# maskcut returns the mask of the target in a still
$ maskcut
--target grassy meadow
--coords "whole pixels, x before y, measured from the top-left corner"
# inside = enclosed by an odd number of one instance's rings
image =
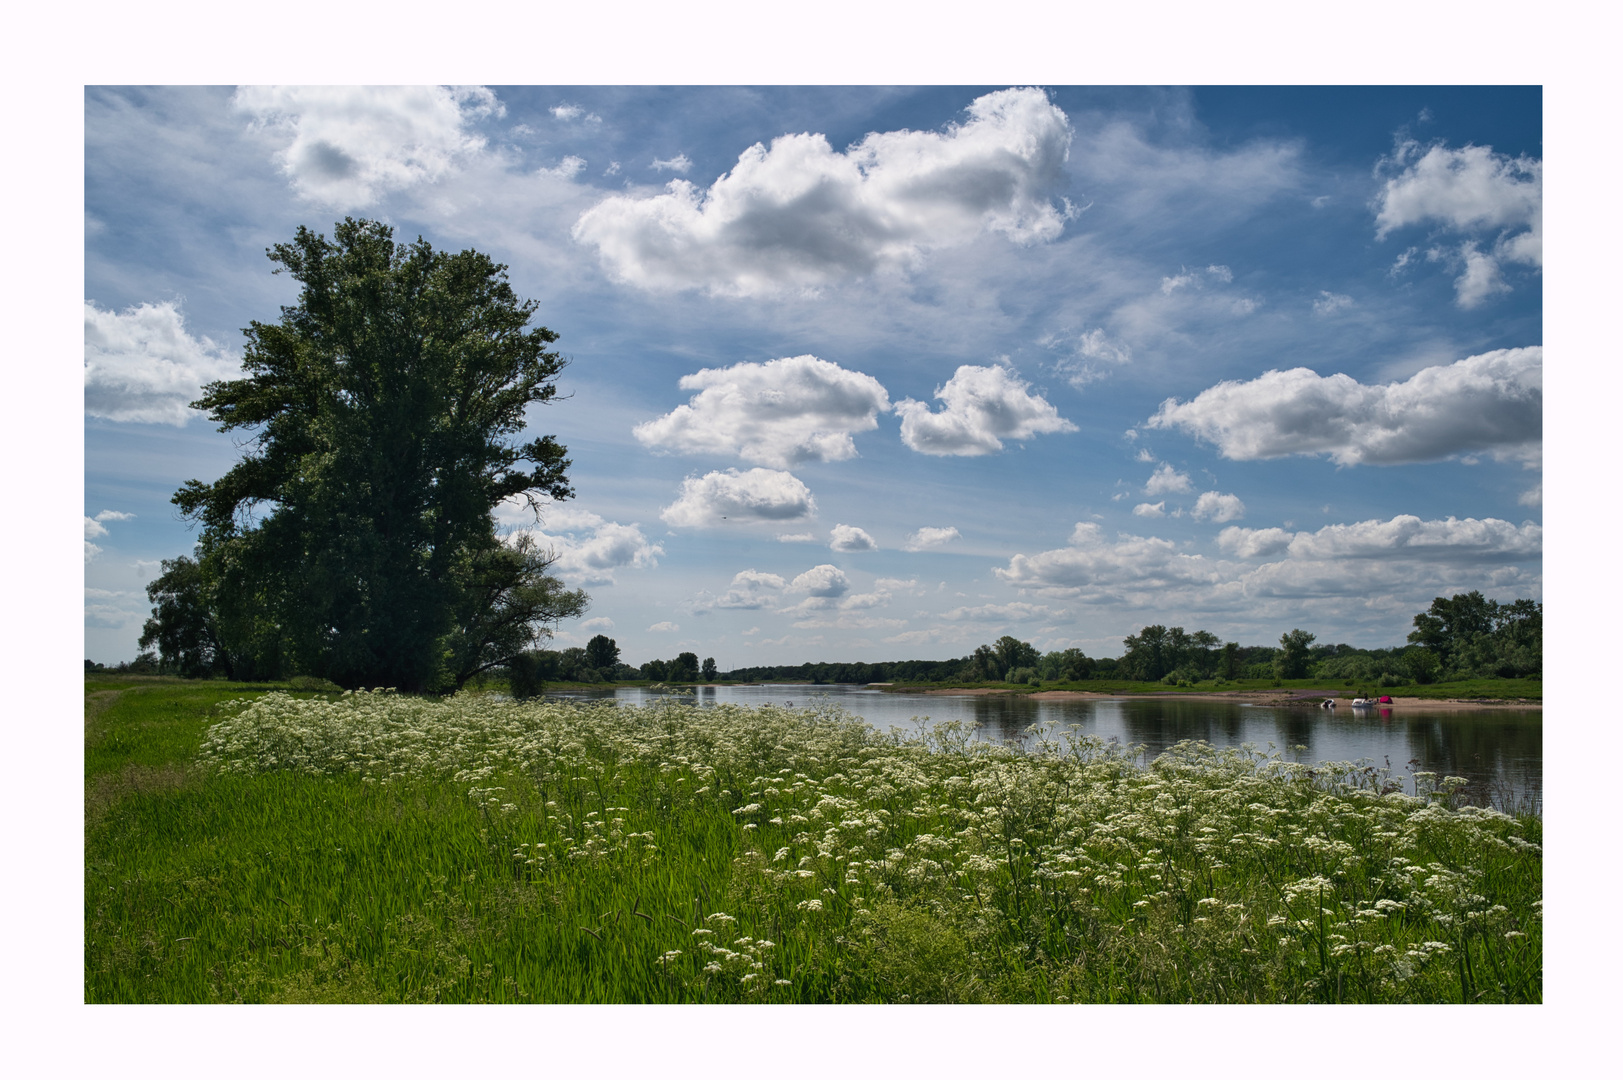
[[[471,694],[440,700],[377,693],[315,694],[216,682],[88,677],[85,719],[85,1000],[108,1002],[1531,1002],[1542,1000],[1541,820],[1456,805],[1453,779],[1423,775],[1419,798],[1369,766],[1304,766],[1271,753],[1182,744],[1144,768],[1113,746],[1052,731],[1029,753],[976,741],[951,724],[908,738],[880,734],[837,710],[516,702]]]

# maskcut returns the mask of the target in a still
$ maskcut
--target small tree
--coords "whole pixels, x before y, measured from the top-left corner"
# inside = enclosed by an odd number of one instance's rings
[[[202,568],[193,558],[184,557],[162,561],[162,574],[147,586],[147,594],[154,606],[152,617],[146,620],[138,644],[144,652],[157,645],[160,670],[190,678],[201,678],[229,668],[228,660],[220,644],[206,595]]]
[[[1414,682],[1424,685],[1435,681],[1439,671],[1439,662],[1436,655],[1432,650],[1422,647],[1415,647],[1404,652],[1402,661],[1405,671]]]
[[[542,665],[538,650],[529,650],[510,657],[506,664],[509,674],[509,691],[516,700],[525,700],[538,696],[543,690],[545,685],[541,672]]]
[[[996,677],[1004,669],[997,667],[998,661],[996,655],[991,646],[981,645],[964,661],[963,676],[967,681],[988,681]]]
[[[704,680],[708,682],[716,680],[718,676],[717,666],[714,657],[704,659],[701,673]]]
[[[601,671],[606,677],[611,676],[619,660],[620,650],[615,641],[600,633],[590,639],[586,646],[585,661],[588,665]]]
[[[1275,676],[1281,679],[1305,678],[1308,674],[1308,667],[1311,659],[1310,646],[1317,636],[1300,629],[1294,629],[1280,637],[1280,650],[1275,659]]]
[[[997,666],[993,677],[1004,675],[1012,670],[1022,668],[1035,668],[1041,659],[1041,654],[1029,643],[1020,641],[1012,636],[1006,635],[999,638],[992,648],[995,654]]]
[[[673,682],[697,682],[699,677],[699,660],[696,654],[692,652],[682,652],[669,666],[667,670],[667,680]]]
[[[1137,635],[1129,635],[1123,640],[1124,652],[1120,662],[1128,677],[1140,681],[1157,681],[1173,668],[1175,659],[1170,653],[1169,631],[1164,625],[1157,624],[1144,627]],[[1176,631],[1181,636],[1181,628]]]

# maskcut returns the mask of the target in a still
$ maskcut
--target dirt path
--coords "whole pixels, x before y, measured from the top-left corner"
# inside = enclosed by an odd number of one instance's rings
[[[92,736],[101,734],[94,721],[123,694],[123,690],[103,690],[87,694],[85,701],[85,736],[87,744],[92,741]]]

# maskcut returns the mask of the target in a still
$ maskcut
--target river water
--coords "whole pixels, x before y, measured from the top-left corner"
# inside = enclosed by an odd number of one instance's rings
[[[1083,733],[1144,749],[1146,761],[1180,740],[1202,740],[1222,748],[1250,743],[1262,750],[1271,744],[1290,761],[1366,761],[1389,770],[1412,794],[1411,772],[1424,771],[1467,778],[1466,800],[1503,809],[1542,810],[1542,712],[1538,710],[1376,710],[1283,708],[1159,697],[1068,701],[1034,700],[1024,695],[932,695],[885,692],[875,688],[843,685],[766,684],[699,688],[679,695],[702,705],[721,703],[810,705],[830,701],[881,730],[917,731],[920,724],[956,720],[975,724],[978,738],[1023,743],[1032,725],[1075,726]],[[575,700],[611,698],[620,704],[643,704],[672,695],[639,687],[598,691],[560,692],[546,696]]]

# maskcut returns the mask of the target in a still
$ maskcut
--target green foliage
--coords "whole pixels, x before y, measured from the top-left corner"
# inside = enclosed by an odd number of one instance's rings
[[[1437,597],[1427,611],[1414,616],[1414,628],[1407,639],[1434,657],[1436,670],[1445,678],[1539,676],[1542,671],[1542,604],[1525,598],[1503,605],[1474,591],[1447,598]]]
[[[545,686],[545,674],[540,650],[527,650],[509,658],[506,665],[508,674],[509,693],[517,700],[528,700],[541,694]]]
[[[1160,681],[1170,672],[1181,670],[1191,682],[1213,677],[1218,672],[1221,656],[1217,650],[1221,640],[1206,630],[1187,634],[1181,626],[1170,628],[1157,624],[1145,627],[1136,635],[1130,635],[1124,639],[1120,668],[1127,677],[1149,682]]]
[[[714,657],[709,657],[704,660],[701,671],[701,677],[707,682],[715,680],[718,676],[718,672],[716,663]]]
[[[1274,661],[1275,674],[1283,680],[1307,677],[1310,661],[1309,649],[1316,636],[1301,629],[1294,629],[1280,637],[1280,650]]]
[[[184,557],[161,561],[162,574],[147,586],[146,592],[154,607],[153,616],[146,621],[138,645],[144,652],[157,645],[161,672],[191,678],[202,678],[217,673],[229,674],[229,657],[221,647],[211,611],[201,566],[193,558]]]
[[[1093,674],[1094,662],[1079,649],[1068,648],[1062,651],[1050,652],[1044,656],[1040,669],[1043,680],[1051,681],[1079,681],[1087,679]]]
[[[1029,643],[1020,641],[1011,636],[1004,635],[992,646],[998,669],[1006,673],[1012,669],[1033,668],[1040,662],[1041,653]]]
[[[1438,676],[1440,664],[1434,651],[1423,648],[1413,648],[1403,653],[1403,664],[1406,672],[1413,681],[1422,685],[1434,682]]]
[[[1343,1002],[1541,1001],[1542,996],[1541,821],[1458,806],[1455,782],[1421,773],[1411,794],[1377,768],[1301,764],[1183,743],[1146,768],[1098,739],[1044,737],[1029,754],[975,741],[953,724],[915,741],[883,736],[835,711],[669,705],[644,709],[363,694],[303,702],[279,694],[216,709],[245,686],[87,682],[84,996],[87,1001],[922,1002],[1014,1001]]]
[[[586,664],[602,672],[612,672],[619,663],[620,650],[615,641],[600,633],[589,640],[586,646],[584,660]]]
[[[490,510],[506,498],[570,497],[565,450],[551,436],[515,445],[529,406],[552,400],[562,360],[547,348],[557,335],[529,324],[536,306],[515,296],[503,268],[479,252],[438,253],[426,241],[396,245],[388,225],[346,218],[329,240],[301,226],[293,242],[272,247],[270,258],[302,285],[298,299],[275,324],[251,323],[242,378],[209,384],[196,404],[225,430],[254,430],[246,457],[212,485],[189,480],[173,501],[203,529],[199,551],[217,632],[234,672],[261,677],[292,669],[345,685],[431,690],[456,686],[532,645],[547,623],[583,611],[585,594],[566,591],[545,575],[549,561],[532,547],[500,543]]]

